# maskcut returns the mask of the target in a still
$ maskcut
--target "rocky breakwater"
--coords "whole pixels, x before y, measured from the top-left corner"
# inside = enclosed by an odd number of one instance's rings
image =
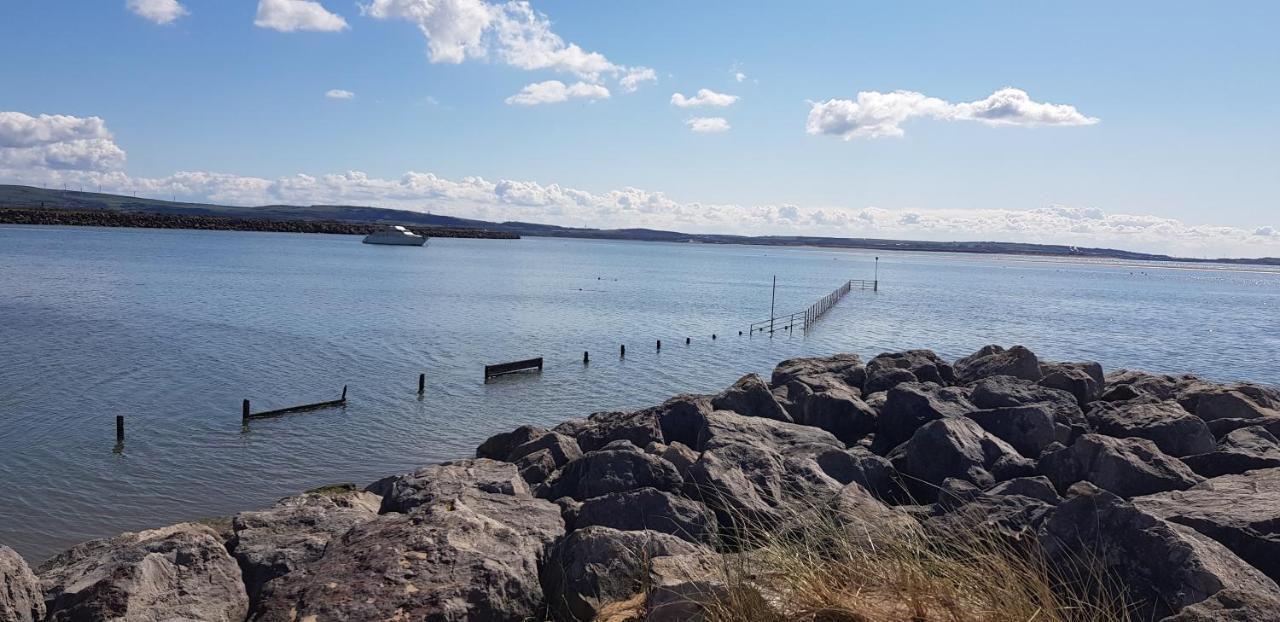
[[[989,347],[952,363],[924,350],[884,354],[864,363],[853,354],[783,361],[768,380],[750,374],[718,395],[682,395],[642,411],[597,413],[547,429],[527,425],[489,438],[471,458],[427,467],[370,484],[317,489],[235,517],[222,530],[187,523],[82,544],[32,569],[10,550],[0,548],[0,621],[73,620],[667,620],[700,619],[727,599],[743,599],[724,571],[760,542],[752,534],[798,531],[821,515],[856,516],[869,548],[892,529],[931,534],[990,532],[1054,566],[1073,567],[1085,559],[1122,592],[1132,620],[1280,620],[1280,391],[1259,385],[1215,385],[1190,376],[1165,376],[1126,371],[1106,374],[1098,363],[1049,363],[1022,347]],[[996,619],[974,616],[814,617],[763,578],[753,583],[755,619]],[[1053,614],[1044,619],[1090,619]]]

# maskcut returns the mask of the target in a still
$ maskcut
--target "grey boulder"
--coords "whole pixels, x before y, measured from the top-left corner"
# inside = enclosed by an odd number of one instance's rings
[[[921,383],[900,383],[888,391],[884,404],[879,413],[877,440],[890,448],[906,441],[923,425],[936,420],[952,417],[962,417],[979,409],[968,399],[970,391],[964,388],[944,387],[931,382]]]
[[[869,394],[887,390],[904,382],[931,382],[943,386],[956,383],[956,375],[951,365],[930,350],[909,350],[904,352],[879,354],[866,365],[863,393]]]
[[[768,385],[757,374],[747,374],[726,390],[710,399],[713,409],[731,411],[747,417],[757,417],[790,423],[793,419],[775,398]]]
[[[1221,440],[1213,451],[1183,458],[1184,462],[1195,472],[1206,477],[1216,477],[1222,475],[1240,473],[1254,469],[1263,469],[1280,467],[1280,440],[1264,427],[1258,426],[1237,429],[1229,433]]]
[[[1051,412],[1037,405],[1027,406],[1006,407],[970,412],[968,417],[976,422],[986,431],[1007,442],[1025,457],[1034,458],[1040,455],[1051,443],[1060,440],[1059,430]]]
[[[213,622],[239,622],[246,617],[249,603],[239,566],[228,553],[217,533],[209,527],[191,523],[181,524],[82,543],[42,564],[38,570],[50,622],[67,622],[83,620],[118,620],[132,622],[164,622],[174,620]]]
[[[1264,388],[1256,385],[1242,384],[1223,387],[1216,387],[1196,392],[1193,411],[1199,417],[1207,421],[1222,419],[1247,419],[1280,416],[1280,390]]]
[[[1153,442],[1164,452],[1172,456],[1180,457],[1212,451],[1215,445],[1215,440],[1207,425],[1199,418],[1186,412],[1176,401],[1139,401],[1115,403],[1100,402],[1086,414],[1090,424],[1099,433],[1115,437],[1131,437],[1144,438]]]
[[[625,531],[651,531],[670,535],[695,543],[715,544],[717,532],[716,518],[713,513],[701,503],[653,488],[646,487],[635,490],[615,492],[587,499],[578,506],[573,525],[576,530],[591,526],[600,526]]]
[[[39,581],[20,555],[11,548],[0,546],[0,622],[41,622],[45,616],[45,606]]]
[[[380,512],[409,512],[420,506],[431,504],[441,499],[453,499],[472,496],[505,495],[528,496],[531,491],[514,464],[487,459],[469,459],[439,463],[393,479],[383,486],[386,490],[381,503]]]
[[[650,487],[665,491],[679,490],[683,484],[683,479],[672,464],[661,458],[644,452],[627,441],[616,441],[597,451],[589,452],[567,464],[538,490],[538,496],[549,499],[555,499],[566,496],[581,500],[611,493]]]
[[[796,422],[828,431],[845,444],[851,445],[876,430],[877,424],[877,413],[850,389],[833,388],[808,396]]]
[[[910,440],[897,448],[888,456],[894,467],[906,480],[908,487],[918,500],[930,501],[937,497],[937,489],[947,477],[965,480],[981,488],[989,488],[999,481],[1032,474],[1034,463],[1021,456],[1012,446],[986,431],[975,422],[966,418],[945,418],[930,423],[917,430]]]
[[[1039,362],[1035,354],[1025,347],[1018,345],[1006,349],[998,345],[988,345],[973,354],[958,360],[954,363],[955,374],[958,384],[969,384],[988,377],[997,376],[1009,376],[1035,382],[1043,378]]]
[[[1087,434],[1077,439],[1071,446],[1045,454],[1039,461],[1039,472],[1051,480],[1060,492],[1064,492],[1075,482],[1086,481],[1125,498],[1159,492],[1189,488],[1203,480],[1182,462],[1164,453],[1151,441],[1134,438],[1119,439],[1096,434]]]
[[[1188,526],[1221,543],[1274,580],[1280,580],[1280,467],[1212,478],[1185,491],[1168,492],[1133,498],[1133,504],[1142,510],[1160,518]]]
[[[1100,398],[1106,383],[1101,365],[1095,362],[1065,363],[1047,363],[1041,362],[1040,368],[1042,376],[1038,383],[1043,386],[1065,391],[1073,395],[1082,408]]]

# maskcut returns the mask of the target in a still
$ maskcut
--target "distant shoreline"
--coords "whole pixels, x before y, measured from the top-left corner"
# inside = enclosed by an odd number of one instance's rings
[[[117,212],[101,210],[89,211],[53,209],[17,209],[0,207],[0,224],[59,226],[89,226],[123,228],[206,230],[366,235],[379,229],[381,225],[330,221],[252,219],[215,216]],[[519,234],[481,229],[409,226],[415,233],[438,238],[519,239]]]

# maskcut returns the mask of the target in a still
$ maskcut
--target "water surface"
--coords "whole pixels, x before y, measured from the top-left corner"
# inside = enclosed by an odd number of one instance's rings
[[[331,482],[365,482],[436,461],[467,456],[485,436],[526,423],[548,425],[595,411],[646,407],[679,392],[715,392],[747,372],[768,373],[776,362],[790,356],[929,347],[952,359],[991,343],[1028,345],[1045,359],[1101,361],[1107,368],[1127,367],[1274,383],[1280,376],[1280,274],[1222,267],[1068,262],[993,256],[881,253],[879,293],[854,291],[806,336],[738,338],[748,323],[769,317],[769,279],[777,274],[779,312],[799,311],[847,279],[873,278],[873,252],[532,238],[515,241],[433,239],[426,248],[372,247],[351,236],[83,228],[0,227],[0,476],[6,495],[0,506],[0,539],[35,562],[79,540],[264,506],[284,495]],[[241,426],[240,401],[248,397],[258,410],[335,397],[349,384],[348,406]],[[545,356],[545,371],[483,383],[483,364]],[[125,415],[128,439],[120,452],[114,446],[114,416]],[[427,395],[416,396],[417,373],[427,372]]]

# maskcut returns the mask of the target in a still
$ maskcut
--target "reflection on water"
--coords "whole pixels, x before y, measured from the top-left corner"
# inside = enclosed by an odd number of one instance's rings
[[[714,392],[748,371],[766,373],[783,357],[848,351],[868,356],[887,350],[927,346],[952,359],[990,343],[1022,343],[1050,359],[1097,359],[1110,369],[1121,366],[1271,382],[1280,378],[1280,341],[1273,326],[1280,304],[1280,275],[1268,271],[1058,261],[965,255],[881,254],[879,293],[853,291],[807,335],[737,337],[750,322],[768,317],[770,278],[778,275],[778,311],[799,311],[847,279],[872,278],[873,253],[811,249],[539,239],[503,241],[435,239],[426,249],[362,246],[358,237],[254,233],[0,227],[0,474],[8,495],[0,508],[0,540],[36,560],[80,539],[257,507],[298,490],[343,480],[361,483],[435,461],[466,456],[488,435],[523,423],[548,424],[595,411],[644,407],[677,392]],[[346,407],[241,424],[241,400],[248,398],[256,411],[336,398],[343,385],[351,387]],[[543,373],[511,375],[483,383],[483,365],[540,356],[547,360]],[[115,448],[114,416],[127,417],[127,441]],[[425,396],[417,396],[418,373],[427,373]]]

